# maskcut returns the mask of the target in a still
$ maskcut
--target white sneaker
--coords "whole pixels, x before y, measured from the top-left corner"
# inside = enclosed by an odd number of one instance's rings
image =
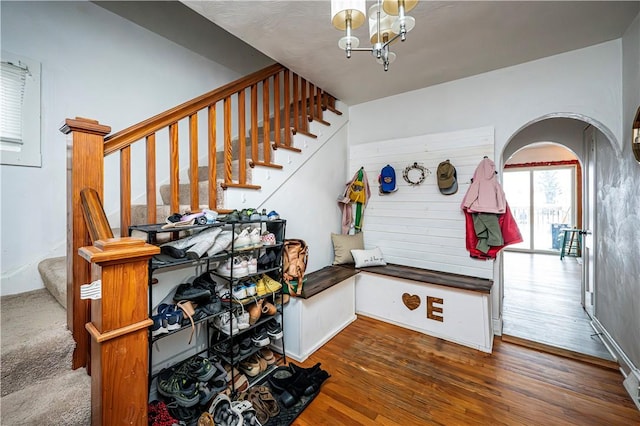
[[[239,300],[244,299],[247,297],[246,287],[243,285],[237,285],[233,287],[233,292],[232,290],[233,297]]]
[[[255,282],[250,282],[246,284],[246,289],[247,297],[251,297],[256,295],[257,293],[257,286]]]
[[[249,273],[248,268],[248,263],[246,260],[242,260],[236,257],[235,259],[234,257],[233,273],[233,277],[236,278],[246,277]]]
[[[253,256],[249,256],[248,260],[247,261],[248,269],[248,273],[251,274],[256,274],[257,272],[257,258],[256,260]]]
[[[249,236],[249,232],[245,228],[241,233],[236,236],[234,240],[233,246],[235,250],[246,248],[247,248],[251,246],[251,240]]]
[[[238,323],[237,325],[237,320],[232,321],[230,312],[225,312],[220,315],[214,318],[214,326],[220,330],[224,333],[228,335],[235,334],[239,332]]]
[[[250,316],[248,312],[244,311],[236,317],[237,319],[236,323],[239,330],[244,330],[250,327]]]
[[[221,275],[226,277],[230,277],[232,268],[231,267],[231,259],[229,258],[217,268],[217,272]]]
[[[249,234],[250,241],[252,247],[257,248],[262,246],[262,241],[261,236],[260,229],[256,227],[257,228],[253,228]]]
[[[236,257],[233,261],[233,266],[231,266],[231,257],[225,262],[217,268],[217,272],[221,275],[227,277],[231,277],[232,273],[234,278],[241,278],[249,275],[248,264],[246,260],[244,261]]]
[[[233,235],[232,231],[223,231],[218,234],[210,248],[206,251],[208,256],[212,256],[221,252],[228,249],[233,239]]]

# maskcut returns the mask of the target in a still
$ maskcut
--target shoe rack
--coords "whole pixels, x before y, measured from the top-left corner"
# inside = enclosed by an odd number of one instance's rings
[[[266,367],[260,366],[260,373],[246,378],[249,387],[258,382],[280,364],[286,363],[285,347],[282,327],[284,323],[284,310],[282,304],[282,255],[286,229],[286,219],[268,220],[248,220],[187,226],[165,229],[163,224],[134,225],[129,227],[129,234],[145,235],[147,243],[162,246],[168,242],[180,240],[201,231],[213,228],[220,228],[220,232],[210,232],[219,236],[223,231],[231,231],[232,236],[240,234],[243,229],[258,228],[265,233],[272,233],[276,240],[269,238],[269,245],[258,244],[237,248],[236,239],[232,237],[230,246],[218,253],[197,258],[174,258],[165,253],[153,257],[148,261],[149,275],[149,315],[155,322],[149,330],[149,382],[150,390],[154,379],[160,372],[153,372],[154,343],[176,333],[187,333],[197,327],[202,327],[206,338],[206,349],[194,355],[221,360],[231,366],[230,388],[232,395],[238,392],[237,385],[242,383],[237,378],[241,363],[251,359],[266,347],[274,353],[275,359]],[[221,296],[222,307],[220,311],[205,315],[201,312],[189,321],[181,321],[180,326],[168,324],[170,315],[166,318],[153,311],[154,273],[180,269],[199,271],[211,279],[210,292]],[[249,326],[238,329],[238,313],[247,312],[259,304],[271,315],[261,312],[256,320],[254,311]],[[273,321],[277,321],[280,331],[277,343],[264,346],[265,340],[259,337],[269,328],[274,331]],[[239,274],[233,266],[249,255],[256,259],[256,269]],[[234,290],[244,285],[245,289],[253,287],[257,294],[239,298],[234,296]],[[220,325],[224,320],[228,321],[228,333],[221,330]],[[239,347],[243,342],[243,351],[234,351],[234,345]],[[227,271],[220,265],[231,265]],[[239,291],[235,291],[235,296],[243,296]],[[251,346],[247,348],[247,339],[251,342]]]

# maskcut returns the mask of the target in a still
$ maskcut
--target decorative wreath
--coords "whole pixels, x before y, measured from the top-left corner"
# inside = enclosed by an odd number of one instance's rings
[[[426,176],[430,174],[430,171],[423,166],[418,164],[419,163],[414,162],[413,165],[408,166],[404,169],[403,174],[403,179],[412,186],[417,186],[424,182]],[[420,176],[418,180],[414,182],[414,181],[410,180],[409,176],[409,172],[414,169],[420,171]]]

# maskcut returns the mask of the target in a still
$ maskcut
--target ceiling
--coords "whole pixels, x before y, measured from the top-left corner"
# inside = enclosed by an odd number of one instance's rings
[[[268,1],[184,0],[183,4],[241,40],[223,39],[219,32],[212,38],[198,34],[193,26],[184,28],[176,24],[176,13],[171,14],[168,26],[151,25],[158,32],[169,38],[190,36],[192,50],[198,51],[197,45],[227,47],[226,53],[212,53],[216,62],[249,60],[262,67],[274,59],[348,104],[352,105],[470,76],[615,39],[620,38],[640,11],[640,1],[493,1],[422,1],[408,14],[416,19],[416,24],[404,43],[398,41],[391,46],[398,57],[387,73],[368,52],[354,52],[349,60],[336,44],[343,34],[330,24],[330,1],[288,1],[272,0]],[[365,25],[353,31],[363,46],[367,45],[368,33]],[[139,3],[163,3],[159,2],[96,2],[113,11],[114,3]],[[251,45],[265,56],[249,48],[240,51],[237,43]],[[138,13],[151,21],[151,13]],[[173,35],[167,35],[168,27],[173,28]],[[367,6],[375,2],[367,0]]]

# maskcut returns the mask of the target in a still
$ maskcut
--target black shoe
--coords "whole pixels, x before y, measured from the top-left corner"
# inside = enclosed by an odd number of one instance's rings
[[[310,368],[302,368],[290,362],[289,366],[276,368],[269,376],[268,381],[274,391],[279,394],[278,400],[283,407],[289,408],[296,404],[302,396],[310,396],[318,392],[323,382],[331,376],[321,368],[319,363]]]
[[[240,344],[233,342],[229,339],[215,344],[214,349],[223,355],[231,358],[231,357],[235,358],[239,356],[240,352]]]
[[[256,347],[254,347],[250,336],[247,335],[247,336],[242,339],[239,344],[239,353],[241,356],[249,353]]]
[[[215,291],[216,284],[211,277],[210,271],[209,273],[208,271],[196,277],[193,281],[193,285],[199,288],[208,289],[212,294],[216,292]]]
[[[169,398],[173,398],[178,405],[182,407],[191,407],[199,403],[199,396],[195,381],[182,371],[171,369],[165,369],[160,372],[157,379],[157,385],[158,393],[163,396]]]
[[[186,257],[186,249],[180,249],[170,246],[162,246],[161,249],[161,253],[177,259],[182,259]]]
[[[183,284],[180,284],[176,290],[174,297],[174,301],[190,301],[196,303],[208,303],[211,298],[211,291],[207,289],[200,287],[195,286],[192,284],[187,283]]]
[[[276,259],[276,255],[274,251],[266,251],[264,254],[257,259],[257,264],[259,268],[264,270],[266,269],[270,269],[274,267],[274,263]]]
[[[222,311],[222,302],[220,298],[214,293],[212,295],[209,303],[203,305],[199,305],[196,309],[196,311],[199,309],[204,312],[208,316],[210,316],[218,313]]]
[[[170,414],[175,418],[181,421],[180,425],[181,424],[188,426],[197,426],[199,418],[201,414],[199,407],[184,407],[174,404],[176,403],[171,403],[167,405]]]

